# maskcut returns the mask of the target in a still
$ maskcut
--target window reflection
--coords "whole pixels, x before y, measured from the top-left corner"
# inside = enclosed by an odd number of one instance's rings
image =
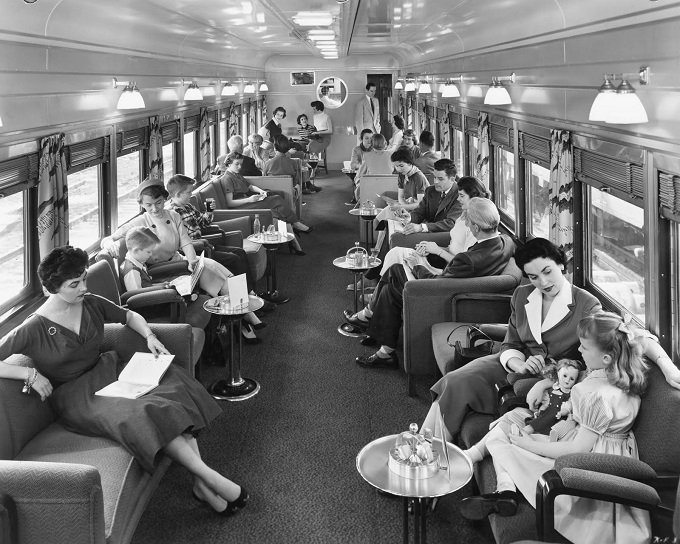
[[[526,170],[528,178],[529,194],[529,199],[527,211],[528,215],[527,220],[527,228],[533,236],[538,237],[548,238],[549,234],[549,187],[550,171],[542,166],[527,161],[527,166]]]
[[[98,165],[73,173],[69,173],[67,178],[68,186],[69,218],[69,243],[75,247],[86,249],[97,242],[100,236],[100,228],[99,177],[100,169]]]
[[[17,296],[26,285],[25,267],[26,257],[25,253],[26,249],[24,237],[24,191],[0,199],[0,231],[2,235],[0,239],[0,277],[2,277],[2,289],[0,289],[0,305]]]
[[[228,153],[227,142],[229,137],[228,134],[228,124],[227,119],[220,121],[220,134],[219,151],[219,155],[224,155]]]
[[[478,138],[470,134],[468,138],[469,143],[468,164],[468,170],[470,173],[470,175],[476,175],[476,160],[478,149]]]
[[[195,131],[194,131],[184,134],[184,174],[190,177],[195,178],[197,174],[195,160]]]
[[[645,238],[643,209],[616,197],[593,188],[589,188],[589,230],[591,261],[590,277],[594,285],[611,298],[614,303],[633,315],[644,325],[645,321],[645,302],[644,251]]]
[[[121,225],[139,213],[140,209],[139,205],[136,199],[136,189],[140,182],[140,151],[137,151],[117,158],[117,187],[118,195],[117,202],[118,206],[117,217],[117,226]]]
[[[168,181],[174,174],[174,159],[175,143],[170,143],[163,146],[163,165],[164,181]]]
[[[463,131],[456,129],[453,130],[454,138],[453,148],[454,150],[454,155],[453,159],[455,163],[458,175],[463,177],[464,173],[464,144]]]

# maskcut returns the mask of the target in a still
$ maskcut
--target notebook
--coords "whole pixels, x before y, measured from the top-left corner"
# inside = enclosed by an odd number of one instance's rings
[[[174,286],[178,293],[182,296],[187,296],[192,293],[203,271],[205,264],[205,260],[203,255],[201,255],[198,260],[191,275],[184,275],[176,278],[169,282],[170,285]]]
[[[140,397],[156,388],[175,356],[163,354],[156,356],[150,353],[136,352],[120,374],[117,381],[110,384],[94,393],[99,396],[128,398],[132,399]]]

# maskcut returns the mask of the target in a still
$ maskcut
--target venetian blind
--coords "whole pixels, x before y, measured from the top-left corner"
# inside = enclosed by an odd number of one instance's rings
[[[577,180],[584,182],[594,181],[638,198],[643,198],[644,194],[642,165],[619,159],[595,153],[589,150],[574,147],[574,175]]]
[[[519,132],[519,149],[520,157],[535,162],[537,162],[543,166],[549,168],[551,156],[551,144],[549,139],[544,138],[524,132]]]
[[[200,118],[198,114],[193,116],[185,117],[184,133],[186,133],[198,130],[200,123]]]
[[[165,123],[161,126],[162,140],[163,145],[179,141],[179,120],[174,120],[167,123]]]
[[[658,175],[659,195],[659,204],[662,217],[673,220],[680,223],[680,176],[664,172],[659,171]]]
[[[490,140],[493,145],[503,148],[511,152],[513,151],[514,141],[514,132],[512,128],[504,125],[494,123],[490,123]]]
[[[472,133],[477,134],[478,126],[478,120],[477,116],[471,116],[465,115],[465,129],[467,133]]]
[[[116,147],[117,155],[120,156],[128,154],[138,150],[148,148],[149,136],[149,128],[145,126],[137,128],[123,131],[116,134]]]
[[[455,128],[462,131],[462,121],[463,117],[461,113],[457,112],[450,112],[450,121],[454,128]]]
[[[36,186],[38,183],[38,174],[39,164],[38,153],[25,155],[0,162],[0,196],[5,197]]]
[[[107,136],[72,144],[65,147],[67,166],[67,171],[69,172],[86,168],[91,166],[108,162],[110,155],[110,138]]]

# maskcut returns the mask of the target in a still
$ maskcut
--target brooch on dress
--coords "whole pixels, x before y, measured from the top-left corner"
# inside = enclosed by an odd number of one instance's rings
[[[52,336],[56,334],[57,332],[57,331],[56,327],[52,326],[48,328],[48,334]]]

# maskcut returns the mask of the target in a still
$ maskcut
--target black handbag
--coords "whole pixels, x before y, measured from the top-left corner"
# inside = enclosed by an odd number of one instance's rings
[[[450,340],[452,333],[466,325],[460,325],[452,330],[447,339],[447,344],[455,349],[454,357],[452,363],[448,366],[454,370],[460,368],[475,359],[492,354],[494,341],[476,325],[471,325],[467,326],[466,340],[467,346],[463,346],[462,342],[458,340],[453,343]]]

